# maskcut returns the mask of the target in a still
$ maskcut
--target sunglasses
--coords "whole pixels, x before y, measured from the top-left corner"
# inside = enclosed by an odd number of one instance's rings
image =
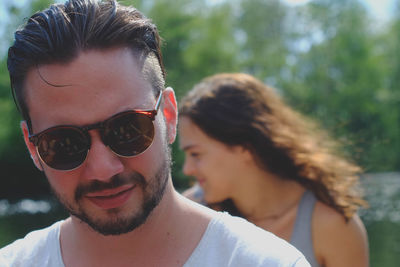
[[[117,155],[123,157],[131,157],[136,156],[146,151],[152,144],[154,137],[154,126],[153,122],[160,106],[162,97],[162,91],[160,93],[153,110],[132,110],[119,113],[104,121],[93,124],[80,127],[78,126],[62,125],[49,128],[37,134],[29,135],[29,141],[35,145],[40,158],[45,164],[54,169],[59,170],[72,170],[77,168],[86,160],[91,144],[89,130],[98,129],[103,143],[107,146]]]

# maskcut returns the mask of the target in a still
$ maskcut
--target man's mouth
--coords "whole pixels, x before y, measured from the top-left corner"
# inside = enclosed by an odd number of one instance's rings
[[[84,196],[97,206],[103,209],[111,209],[120,207],[124,205],[131,195],[136,185],[128,184],[130,185],[126,185],[112,189],[107,189],[96,192],[89,193]]]

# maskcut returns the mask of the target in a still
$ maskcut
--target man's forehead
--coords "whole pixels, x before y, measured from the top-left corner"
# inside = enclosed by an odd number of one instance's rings
[[[128,48],[116,48],[118,49],[98,50],[91,50],[80,52],[73,60],[66,63],[53,63],[36,66],[28,72],[25,84],[25,88],[27,88],[28,94],[36,88],[42,88],[51,87],[51,89],[65,87],[84,86],[90,78],[105,82],[106,84],[111,81],[114,82],[117,80],[124,81],[131,83],[144,85],[145,81],[141,72],[138,70],[137,61],[135,57]]]
[[[81,54],[74,60],[66,64],[50,64],[37,67],[28,73],[26,87],[26,100],[33,121],[39,119],[44,116],[48,117],[45,112],[52,110],[54,123],[65,123],[72,117],[77,115],[75,110],[83,113],[92,112],[94,118],[82,118],[82,123],[88,123],[105,118],[114,114],[128,109],[141,108],[148,108],[154,101],[154,95],[151,84],[142,77],[142,73],[138,70],[133,55],[127,50],[122,49],[111,51],[91,51]],[[97,110],[96,115],[90,110]]]
[[[110,72],[112,72],[114,68],[113,64],[130,62],[131,67],[136,67],[137,59],[128,48],[113,48],[111,49],[93,49],[81,51],[72,59],[66,62],[54,62],[47,64],[43,64],[33,67],[28,73],[39,74],[40,78],[57,85],[66,85],[71,83],[71,80],[76,76],[73,74],[91,73],[95,74],[97,69],[103,67],[109,67]],[[54,81],[48,81],[51,77]]]

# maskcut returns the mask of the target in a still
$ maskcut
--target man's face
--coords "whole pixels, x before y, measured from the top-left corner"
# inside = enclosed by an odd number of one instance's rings
[[[174,122],[163,118],[163,112],[161,109],[154,121],[155,135],[153,144],[143,153],[137,156],[128,158],[119,157],[103,144],[97,130],[90,130],[91,146],[85,162],[76,169],[68,171],[55,170],[47,166],[39,159],[34,146],[26,141],[29,150],[37,167],[44,171],[55,194],[71,214],[85,222],[102,234],[119,234],[129,232],[143,223],[162,198],[170,174],[170,153],[168,148],[167,131],[168,124]],[[82,126],[102,121],[120,112],[135,109],[153,110],[156,99],[151,85],[143,79],[142,75],[136,64],[136,60],[130,50],[125,48],[104,50],[92,50],[82,53],[70,63],[61,65],[57,64],[43,65],[28,72],[25,86],[26,98],[32,121],[33,134],[58,125],[71,125]],[[25,140],[27,134],[24,129]]]

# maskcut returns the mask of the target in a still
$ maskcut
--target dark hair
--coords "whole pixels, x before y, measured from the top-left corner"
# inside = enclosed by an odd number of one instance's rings
[[[104,49],[121,46],[131,48],[133,52],[139,56],[142,64],[144,64],[149,55],[157,57],[159,71],[153,69],[147,78],[151,80],[155,91],[159,92],[165,81],[165,72],[160,49],[161,41],[156,26],[135,8],[120,5],[114,0],[105,1],[85,0],[71,0],[63,4],[54,4],[44,11],[38,12],[31,16],[23,27],[15,32],[15,40],[13,45],[9,48],[7,65],[10,75],[11,86],[14,99],[19,110],[31,129],[31,124],[28,107],[24,98],[24,85],[27,73],[31,69],[43,64],[62,63],[68,63],[78,56],[79,52],[91,49]]]
[[[334,208],[347,219],[351,217],[357,209],[365,203],[361,197],[357,185],[361,169],[344,158],[337,153],[337,144],[333,141],[311,121],[288,107],[272,89],[250,75],[239,74],[218,74],[205,79],[194,87],[180,102],[179,116],[185,116],[189,118],[208,136],[229,146],[239,145],[251,151],[254,158],[258,165],[265,170],[273,173],[284,179],[291,179],[296,181],[313,192],[319,200]]]

